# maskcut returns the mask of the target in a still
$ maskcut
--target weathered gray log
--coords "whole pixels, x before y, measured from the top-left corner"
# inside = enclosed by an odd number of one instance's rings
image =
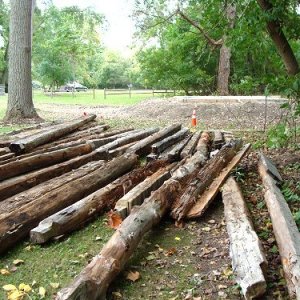
[[[92,152],[95,148],[93,144],[89,143],[90,144],[85,144],[56,151],[39,154],[32,156],[19,160],[14,161],[0,166],[0,179],[1,181],[5,179],[10,178],[22,174],[51,165],[62,162],[74,157]]]
[[[12,152],[19,153],[17,154],[27,152],[36,147],[42,144],[49,142],[69,133],[72,132],[81,126],[95,119],[97,115],[92,115],[85,118],[64,124],[55,126],[53,129],[46,131],[12,142],[9,147]]]
[[[300,299],[300,234],[291,212],[280,190],[277,186],[277,177],[279,173],[274,165],[261,153],[259,165],[259,172],[262,178],[265,191],[264,198],[266,202],[271,219],[274,233],[277,243],[285,277],[290,297],[292,298]]]
[[[234,140],[234,135],[231,133],[227,132],[223,132],[223,135],[225,143],[229,143],[230,141]]]
[[[228,164],[213,181],[210,185],[197,200],[197,201],[189,211],[186,216],[186,218],[194,218],[202,216],[205,211],[208,207],[210,203],[215,197],[219,191],[221,187],[230,174],[230,173],[239,163],[246,154],[250,148],[251,144],[246,144],[232,159]]]
[[[213,145],[213,149],[221,149],[222,145],[223,147],[224,142],[223,135],[221,131],[217,130],[218,131],[214,131]]]
[[[127,150],[137,142],[132,142],[128,144],[126,144],[124,145],[114,149],[108,151],[108,159],[111,159],[118,156],[123,154],[126,153]]]
[[[184,128],[174,134],[156,143],[151,146],[152,152],[152,153],[157,154],[159,154],[166,149],[184,138],[188,133],[189,130],[186,128]]]
[[[56,300],[77,300],[82,299],[97,300],[102,300],[106,299],[106,292],[109,285],[122,269],[136,248],[146,232],[147,232],[154,226],[159,223],[161,219],[169,209],[172,203],[172,199],[180,194],[197,171],[202,162],[202,157],[194,155],[187,160],[185,164],[177,169],[169,180],[157,190],[153,192],[149,198],[145,200],[141,206],[135,208],[119,227],[115,233],[102,250],[85,268],[74,280],[70,285],[59,292],[57,296]]]
[[[173,218],[179,221],[183,219],[195,203],[196,203],[198,196],[202,194],[209,185],[213,182],[214,178],[218,176],[224,167],[225,168],[232,159],[240,149],[243,143],[239,140],[236,140],[231,143],[224,146],[222,148],[199,172],[194,180],[190,184],[183,195],[173,203],[171,215]]]
[[[60,210],[78,201],[89,194],[94,192],[130,170],[137,164],[137,155],[132,154],[119,157],[107,163],[102,167],[87,175],[53,190],[46,194],[31,201],[31,202],[9,213],[0,216],[0,253],[3,253],[22,239],[27,236],[31,229],[37,226],[40,221]]]
[[[190,139],[191,137],[191,135],[185,138],[174,146],[167,154],[168,160],[171,162],[180,160],[180,156],[181,152]]]
[[[199,140],[201,136],[201,131],[197,131],[199,132],[195,132],[191,138],[182,151],[180,155],[182,159],[188,156],[193,154]]]
[[[234,272],[237,283],[240,285],[245,299],[253,299],[263,295],[266,291],[267,287],[263,272],[266,271],[267,265],[267,261],[265,257],[261,243],[253,227],[250,215],[240,189],[233,177],[229,177],[222,188],[222,195],[224,206],[224,212],[227,230],[230,242],[230,255],[232,259],[232,268]]]
[[[174,164],[166,167],[159,170],[147,178],[139,184],[117,201],[115,206],[114,211],[121,216],[122,219],[125,219],[130,213],[134,206],[141,205],[146,198],[150,196],[151,192],[158,189],[165,181],[171,177],[171,171],[174,167]]]
[[[129,148],[127,152],[129,153],[131,152],[135,153],[139,155],[145,155],[151,152],[151,145],[163,139],[168,136],[173,134],[181,129],[181,124],[175,124],[170,126],[169,126],[150,136],[142,140],[133,146]]]
[[[146,178],[162,167],[166,165],[166,161],[157,161],[134,170],[129,173],[124,175],[105,187],[93,193],[70,206],[52,215],[40,222],[38,226],[31,230],[30,234],[32,242],[41,244],[44,243],[53,237],[68,233],[81,227],[96,216],[113,208],[117,200]]]

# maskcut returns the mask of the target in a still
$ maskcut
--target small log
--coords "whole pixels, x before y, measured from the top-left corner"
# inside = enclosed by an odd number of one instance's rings
[[[201,131],[197,131],[199,132],[195,132],[189,141],[184,148],[181,153],[181,157],[182,159],[188,156],[193,154],[199,140],[201,136]]]
[[[115,206],[114,211],[120,215],[122,219],[125,219],[130,213],[133,207],[137,205],[141,205],[146,198],[150,196],[151,192],[158,189],[165,181],[171,177],[171,172],[174,167],[174,164],[166,167],[159,170],[147,178],[139,184],[117,201]]]
[[[13,153],[6,153],[8,154],[4,154],[0,156],[0,162],[4,162],[10,159],[15,157],[15,154]]]
[[[2,180],[16,176],[34,170],[38,169],[61,162],[77,156],[89,153],[94,150],[94,145],[91,143],[85,144],[56,151],[39,154],[5,164],[0,166],[0,180]]]
[[[113,149],[108,151],[108,158],[109,160],[115,157],[119,156],[123,154],[132,146],[137,142],[131,142],[133,143],[126,144],[117,148]]]
[[[161,130],[158,132],[142,140],[135,145],[129,148],[127,152],[129,153],[131,152],[135,153],[139,155],[145,155],[151,152],[151,145],[163,139],[168,136],[173,134],[181,129],[181,124],[175,124]]]
[[[213,145],[213,149],[221,149],[222,145],[223,147],[224,141],[222,132],[217,130],[218,131],[214,131]]]
[[[195,155],[188,159],[185,164],[177,169],[169,180],[157,190],[153,192],[149,198],[148,197],[140,207],[136,207],[124,221],[101,251],[85,268],[74,280],[69,286],[61,290],[57,295],[56,300],[71,300],[80,299],[99,300],[106,299],[106,292],[109,285],[123,268],[145,234],[154,226],[159,223],[161,219],[169,209],[172,203],[172,199],[180,194],[197,171],[202,162],[202,158]]]
[[[18,154],[30,151],[31,149],[35,148],[40,145],[49,142],[69,133],[74,131],[81,126],[95,119],[97,115],[92,115],[83,119],[56,126],[52,129],[21,139],[11,143],[9,147],[11,151]]]
[[[231,143],[232,144],[227,144],[200,170],[197,176],[190,184],[183,195],[173,203],[171,215],[173,218],[179,221],[183,219],[195,203],[196,203],[198,196],[202,194],[209,185],[213,182],[214,178],[218,176],[222,169],[225,168],[232,159],[240,149],[242,145],[242,141],[238,140]]]
[[[3,253],[14,245],[19,241],[27,236],[31,229],[37,226],[40,221],[60,210],[70,205],[101,188],[113,180],[131,170],[137,164],[137,156],[134,154],[119,157],[107,163],[102,167],[83,177],[72,181],[43,195],[43,196],[31,200],[31,202],[18,208],[10,213],[6,214],[0,216],[0,253]]]
[[[231,171],[235,168],[250,149],[251,144],[246,144],[232,159],[228,164],[213,181],[210,185],[197,200],[197,201],[189,211],[186,216],[188,218],[194,218],[202,216],[205,211],[211,202],[215,197],[226,180],[230,174]]]
[[[175,161],[179,161],[180,160],[180,156],[181,152],[184,148],[190,139],[191,137],[191,135],[187,137],[186,138],[175,145],[172,150],[169,151],[167,155],[169,161],[171,162]]]
[[[222,195],[224,206],[224,212],[228,234],[230,241],[230,253],[232,260],[232,268],[236,276],[236,282],[240,285],[245,298],[246,299],[253,299],[263,295],[266,291],[266,281],[264,277],[263,271],[266,271],[267,265],[267,261],[263,252],[261,243],[253,227],[250,215],[240,189],[233,177],[229,177],[222,189]]]
[[[151,146],[152,152],[152,153],[157,154],[159,154],[163,152],[164,150],[173,145],[179,141],[181,141],[187,134],[189,130],[186,128],[184,128],[174,134],[156,143]]]
[[[85,224],[96,216],[113,208],[117,200],[150,175],[166,164],[166,162],[160,161],[156,161],[156,162],[134,170],[129,173],[124,175],[105,187],[93,193],[70,206],[56,213],[40,222],[39,225],[30,231],[31,242],[40,244],[46,242],[53,237],[68,233],[82,227]]]
[[[261,154],[259,164],[258,166],[260,175],[261,175],[265,191],[264,197],[271,219],[274,233],[277,243],[280,255],[284,273],[290,297],[293,299],[300,299],[300,234],[291,212],[280,190],[277,186],[277,177],[279,173],[278,171],[271,161]]]

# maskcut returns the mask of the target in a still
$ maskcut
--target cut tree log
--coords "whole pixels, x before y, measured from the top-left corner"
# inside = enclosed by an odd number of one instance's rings
[[[35,148],[40,145],[54,140],[62,136],[74,131],[81,126],[95,119],[97,115],[92,115],[85,118],[71,122],[60,125],[55,126],[53,129],[49,130],[15,141],[11,143],[9,147],[11,151],[18,154],[30,151],[30,150]]]
[[[135,208],[119,227],[115,233],[102,250],[85,268],[74,280],[69,286],[58,293],[56,300],[77,300],[82,299],[97,300],[102,300],[106,299],[106,292],[109,285],[123,268],[145,234],[154,226],[159,223],[161,219],[169,209],[172,203],[172,199],[180,194],[184,189],[188,183],[195,175],[199,167],[202,163],[202,156],[195,155],[187,159],[185,164],[177,169],[169,180],[157,190],[153,192],[149,198],[140,206]]]
[[[232,268],[234,271],[237,283],[241,286],[245,299],[253,299],[263,295],[266,291],[267,287],[263,272],[267,270],[267,261],[265,257],[261,243],[253,227],[250,215],[240,189],[233,177],[229,177],[222,189],[222,195],[224,206],[224,212],[227,230],[230,242],[230,255],[232,259]]]
[[[168,136],[173,134],[181,129],[181,124],[175,124],[170,126],[169,126],[150,136],[144,139],[137,143],[133,146],[128,149],[127,152],[129,153],[133,152],[139,155],[145,155],[151,152],[151,145],[163,139]]]
[[[129,155],[123,155],[107,163],[102,167],[83,177],[72,181],[53,190],[35,199],[32,199],[31,202],[18,208],[9,213],[4,214],[0,216],[0,253],[3,253],[22,239],[25,238],[31,229],[37,226],[40,221],[60,210],[70,205],[101,188],[113,180],[131,170],[137,163],[137,155],[133,154]]]
[[[201,136],[201,131],[197,131],[199,132],[195,132],[187,144],[184,148],[181,153],[181,157],[182,159],[188,156],[193,154],[199,140]]]
[[[213,181],[210,185],[197,200],[197,201],[189,211],[186,216],[186,218],[194,218],[202,216],[205,211],[208,207],[211,202],[215,197],[226,180],[230,174],[230,173],[239,163],[245,155],[246,155],[250,148],[251,144],[246,144],[232,159],[228,164]]]
[[[159,168],[163,167],[168,163],[165,161],[157,161],[134,170],[129,173],[124,175],[105,187],[93,193],[70,206],[54,214],[40,222],[39,225],[30,231],[31,242],[40,244],[46,242],[53,237],[65,234],[80,228],[85,224],[96,216],[114,208],[115,202],[147,177],[156,172]]]
[[[169,161],[171,162],[180,160],[180,156],[181,152],[188,142],[190,140],[191,136],[191,135],[185,138],[174,146],[173,149],[168,152],[167,156]]]
[[[180,141],[187,135],[189,130],[186,128],[184,128],[174,134],[156,143],[151,146],[152,152],[152,153],[157,154],[159,154],[163,152],[164,150],[173,145],[179,141]]]
[[[196,203],[198,196],[202,194],[209,185],[213,182],[214,178],[218,176],[224,167],[225,168],[232,159],[240,149],[242,145],[241,140],[236,140],[231,143],[224,146],[222,148],[199,172],[194,180],[190,184],[183,195],[173,203],[171,215],[175,220],[181,221],[186,215],[195,203]]]
[[[280,190],[277,186],[280,176],[278,171],[271,161],[266,158],[265,155],[261,154],[259,164],[259,172],[262,178],[265,191],[264,197],[271,219],[274,233],[277,243],[285,277],[290,297],[292,298],[300,299],[300,234],[291,212]]]
[[[6,154],[11,153],[8,147],[3,147],[5,148],[0,148],[0,154],[1,156]]]
[[[0,162],[4,162],[10,159],[15,157],[15,154],[13,153],[6,153],[8,154],[4,154],[0,156]]]
[[[82,145],[81,145],[51,152],[42,153],[19,160],[14,161],[0,166],[0,181],[6,179],[38,169],[51,165],[65,161],[78,156],[92,152],[95,148],[93,143],[87,143]]]
[[[223,135],[221,131],[217,130],[218,131],[214,131],[213,145],[213,149],[221,149],[222,145],[223,147],[224,142]]]

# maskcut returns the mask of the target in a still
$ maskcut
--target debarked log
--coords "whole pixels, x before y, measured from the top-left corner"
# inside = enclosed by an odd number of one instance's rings
[[[202,194],[209,185],[213,182],[214,178],[218,176],[222,169],[225,168],[232,159],[240,149],[242,145],[241,140],[236,140],[231,143],[224,145],[220,151],[211,159],[208,162],[199,172],[194,180],[190,184],[183,195],[174,202],[172,207],[171,216],[175,219],[179,221],[183,219],[187,214],[194,204],[196,203],[198,196]]]
[[[38,225],[41,220],[70,205],[101,188],[123,174],[131,170],[137,164],[137,155],[134,154],[130,155],[125,155],[118,157],[107,163],[104,166],[81,178],[76,179],[33,200],[33,199],[27,204],[17,208],[10,213],[1,215],[0,218],[0,253],[3,253],[28,234],[31,229]]]
[[[233,177],[229,177],[222,188],[222,195],[224,206],[224,212],[227,230],[230,242],[230,255],[232,259],[232,268],[236,277],[236,282],[240,285],[245,298],[246,299],[253,299],[263,295],[265,292],[267,287],[263,272],[266,271],[267,265],[267,261],[265,257],[261,243],[253,227],[250,215],[240,189]]]
[[[159,169],[168,163],[165,161],[156,161],[143,167],[138,168],[124,175],[113,182],[75,203],[41,221],[37,227],[31,230],[30,235],[31,241],[34,243],[44,243],[53,237],[68,233],[81,227],[96,216],[104,212],[114,208],[116,201],[146,178],[151,175]]]
[[[18,140],[11,143],[9,147],[11,151],[18,154],[30,151],[32,149],[42,144],[44,144],[54,140],[62,136],[74,131],[81,126],[95,119],[97,115],[91,115],[82,119],[56,126],[49,130]]]
[[[285,277],[290,297],[296,299],[300,299],[300,234],[294,219],[287,203],[279,188],[277,187],[277,183],[281,178],[277,169],[268,158],[261,154],[259,164],[259,172],[262,178],[265,191],[264,197],[271,219],[274,233],[277,243]]]
[[[170,178],[160,188],[153,192],[149,198],[140,206],[135,208],[119,227],[115,233],[102,250],[86,267],[74,280],[70,285],[59,292],[57,296],[56,300],[77,300],[82,299],[97,300],[102,300],[106,299],[106,292],[109,285],[123,268],[136,248],[146,232],[147,232],[154,226],[159,223],[161,219],[169,209],[172,203],[172,199],[180,194],[197,171],[202,162],[200,156],[193,156],[187,160],[185,164],[179,167]]]

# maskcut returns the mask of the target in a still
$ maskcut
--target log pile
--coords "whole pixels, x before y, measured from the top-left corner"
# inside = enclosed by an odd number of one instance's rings
[[[94,115],[77,120],[40,129],[35,133],[14,141],[9,137],[10,143],[0,149],[0,254],[4,253],[21,240],[30,236],[31,242],[42,244],[58,236],[65,235],[79,229],[98,216],[108,211],[124,220],[113,236],[100,252],[73,281],[70,285],[59,292],[56,299],[105,299],[108,286],[122,269],[145,234],[167,214],[178,222],[201,217],[218,193],[222,192],[225,218],[229,237],[233,268],[238,282],[246,299],[251,299],[263,295],[266,290],[266,283],[263,272],[267,263],[259,240],[254,230],[240,189],[230,174],[248,152],[250,144],[243,145],[242,141],[235,139],[231,133],[219,131],[197,131],[193,133],[179,124],[175,124],[161,129],[157,128],[136,129],[132,128],[120,129],[111,129],[105,124],[96,124]],[[299,236],[289,228],[291,216],[283,204],[271,174],[280,182],[281,178],[276,168],[262,155],[259,169],[266,187],[266,200],[273,221],[280,219],[280,224],[286,223],[284,235],[292,237],[288,244],[282,236],[282,230],[273,225],[291,295],[299,298]],[[281,216],[276,206],[280,207]]]

